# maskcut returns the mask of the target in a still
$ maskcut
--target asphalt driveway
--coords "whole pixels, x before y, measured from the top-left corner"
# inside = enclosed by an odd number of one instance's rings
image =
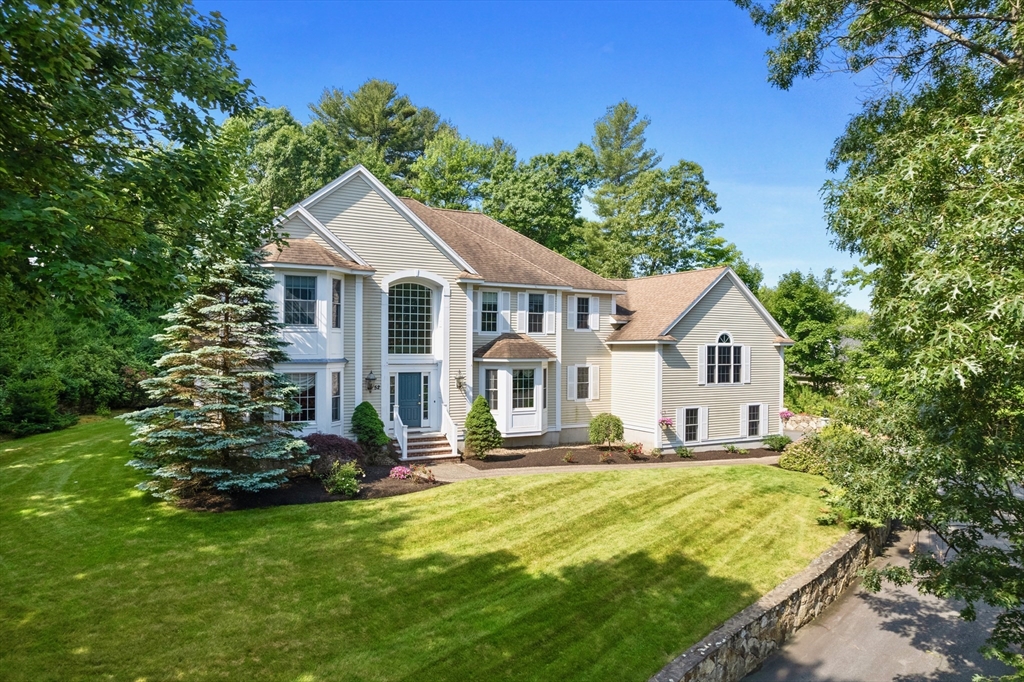
[[[930,596],[922,595],[912,586],[898,588],[889,584],[878,593],[870,593],[858,585],[852,588],[817,619],[796,633],[760,670],[746,677],[744,682],[864,682],[911,681],[946,682],[970,680],[976,674],[999,675],[1013,672],[1000,663],[985,659],[978,651],[994,624],[994,612],[979,604],[977,621],[970,623],[960,620],[955,603]],[[914,531],[901,531],[893,546],[875,562],[876,566],[908,563],[910,543],[916,540],[920,551],[935,550],[930,537],[918,536]]]

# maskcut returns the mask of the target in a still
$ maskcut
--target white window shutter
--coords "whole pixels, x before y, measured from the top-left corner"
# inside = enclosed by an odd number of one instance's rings
[[[701,407],[699,410],[699,441],[704,441],[708,440],[708,407]]]
[[[555,301],[555,295],[551,294],[547,294],[545,298],[545,334],[554,334],[556,330]]]
[[[577,368],[575,365],[567,366],[567,398],[572,401],[577,401],[577,388],[576,384]]]
[[[590,400],[600,400],[600,367],[597,365],[590,365],[589,368],[590,394]]]
[[[750,435],[748,429],[749,425],[748,421],[749,411],[749,405],[744,404],[740,406],[740,437],[747,437]]]
[[[589,325],[591,330],[598,331],[600,326],[600,298],[594,295],[590,300]]]
[[[576,297],[570,295],[567,300],[568,302],[566,316],[567,329],[574,330],[577,328],[577,312]]]
[[[511,327],[510,310],[510,292],[502,291],[504,292],[500,292],[501,302],[501,316],[499,333],[504,333],[509,332]]]
[[[742,374],[742,382],[746,384],[751,383],[751,347],[747,345],[741,346],[742,352],[742,366],[741,370]]]
[[[522,292],[517,294],[517,313],[516,317],[517,321],[516,327],[516,331],[520,333],[527,333],[527,294]]]
[[[675,432],[680,442],[685,442],[686,435],[685,428],[685,408],[677,408],[675,411]],[[657,425],[657,430],[661,431],[661,424]]]
[[[759,432],[762,437],[768,435],[769,422],[768,419],[768,404],[760,404],[760,430]]]
[[[698,368],[698,385],[706,385],[707,367],[707,351],[706,353],[707,345],[703,344],[697,347],[698,356],[698,360],[697,364]]]

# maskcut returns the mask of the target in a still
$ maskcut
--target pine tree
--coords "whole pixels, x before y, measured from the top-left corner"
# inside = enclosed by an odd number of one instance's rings
[[[498,428],[487,401],[483,396],[477,396],[472,405],[466,419],[465,427],[466,431],[465,438],[467,449],[472,455],[482,460],[486,458],[489,451],[502,445],[503,438]]]
[[[274,417],[276,413],[297,408],[291,397],[297,389],[273,369],[274,363],[286,360],[278,334],[274,305],[265,295],[273,283],[272,275],[252,261],[228,260],[213,265],[195,293],[163,317],[171,324],[154,339],[169,349],[157,362],[161,376],[141,382],[151,399],[162,404],[123,416],[133,428],[135,437],[131,445],[137,456],[128,465],[148,471],[152,479],[137,486],[163,498],[189,497],[203,491],[254,491],[281,486],[290,471],[312,460],[304,442],[293,437],[294,426]]]

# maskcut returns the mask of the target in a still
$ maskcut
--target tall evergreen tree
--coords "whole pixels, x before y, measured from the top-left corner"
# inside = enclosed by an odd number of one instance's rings
[[[294,426],[275,417],[276,410],[289,411],[297,407],[291,397],[297,389],[272,367],[286,358],[278,333],[274,304],[265,297],[274,277],[252,261],[228,260],[214,264],[195,292],[164,317],[171,323],[156,339],[170,350],[155,363],[162,375],[142,382],[150,397],[162,404],[123,416],[136,433],[132,445],[137,455],[129,464],[149,472],[152,479],[137,486],[162,498],[188,497],[205,490],[252,491],[276,487],[284,482],[289,471],[312,460],[303,441],[293,437]]]
[[[408,96],[399,94],[395,83],[371,78],[354,91],[347,93],[337,88],[326,89],[317,103],[310,106],[315,119],[325,126],[334,144],[342,151],[348,166],[362,164],[394,191],[406,194],[413,185],[410,165],[423,154],[427,144],[442,126],[439,116],[431,109],[414,105]]]

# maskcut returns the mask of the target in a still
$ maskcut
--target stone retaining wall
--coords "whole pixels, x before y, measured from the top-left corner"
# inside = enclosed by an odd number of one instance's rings
[[[649,682],[737,682],[760,666],[795,631],[815,618],[823,609],[836,600],[885,544],[891,531],[891,524],[865,533],[852,531],[818,557],[802,572],[784,582],[682,654],[651,678]]]
[[[825,427],[829,422],[829,418],[803,414],[797,414],[784,422],[784,429],[788,430],[805,432],[812,431],[818,431]]]

